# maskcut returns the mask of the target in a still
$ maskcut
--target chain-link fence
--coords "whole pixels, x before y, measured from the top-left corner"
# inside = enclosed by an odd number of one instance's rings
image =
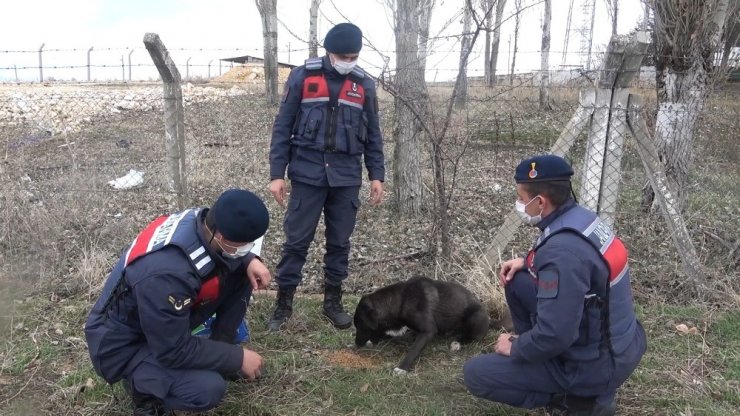
[[[547,109],[540,105],[538,84],[523,74],[508,84],[486,87],[471,78],[464,107],[455,109],[443,148],[453,253],[451,263],[440,264],[429,243],[438,229],[432,216],[435,192],[431,142],[424,141],[422,173],[427,211],[418,218],[399,217],[390,198],[394,185],[394,98],[380,88],[380,104],[386,154],[386,204],[378,209],[362,207],[353,239],[349,288],[360,291],[419,272],[456,278],[467,274],[483,255],[492,267],[529,247],[535,231],[520,227],[512,214],[514,197],[513,169],[520,160],[532,154],[551,153],[566,155],[576,170],[574,187],[584,204],[608,216],[631,250],[640,292],[668,293],[684,279],[680,260],[688,254],[676,250],[671,231],[660,218],[640,210],[643,188],[649,179],[628,122],[630,93],[644,96],[640,108],[652,133],[655,129],[654,89],[593,88],[588,81],[550,84]],[[0,236],[1,274],[21,282],[54,282],[60,291],[94,293],[121,250],[150,219],[178,208],[177,196],[172,193],[170,164],[166,146],[162,84],[156,83],[64,83],[0,85],[0,142],[5,150],[0,168],[2,229]],[[282,241],[282,209],[267,192],[269,142],[276,108],[266,106],[260,69],[240,66],[223,78],[183,86],[187,206],[207,206],[224,188],[244,186],[267,200],[273,218],[261,253],[271,267],[278,263]],[[705,105],[694,139],[697,163],[689,185],[690,204],[683,218],[702,262],[711,263],[721,276],[736,274],[738,217],[737,197],[738,127],[738,92],[731,84],[719,88]],[[323,231],[319,230],[305,270],[304,286],[318,285],[322,280]],[[429,83],[427,92],[436,123],[441,121],[452,90],[451,84]],[[288,69],[281,71],[281,83],[287,78]]]

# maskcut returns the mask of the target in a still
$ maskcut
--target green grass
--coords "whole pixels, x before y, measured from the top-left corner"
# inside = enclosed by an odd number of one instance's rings
[[[482,341],[464,346],[461,352],[449,352],[449,339],[437,340],[427,347],[410,374],[400,377],[392,372],[409,346],[403,342],[391,342],[357,351],[347,347],[353,343],[353,330],[335,330],[320,314],[321,300],[314,297],[301,297],[296,300],[295,313],[285,331],[275,335],[266,331],[266,322],[272,310],[272,298],[259,296],[248,311],[252,340],[248,345],[265,357],[267,374],[260,382],[230,383],[224,401],[212,414],[235,415],[291,415],[295,414],[350,415],[530,415],[542,413],[522,411],[472,398],[458,381],[464,361],[487,348],[498,335],[494,330]],[[661,305],[641,305],[637,311],[648,335],[649,349],[640,366],[621,390],[618,399],[620,414],[631,415],[731,415],[740,404],[740,310],[712,310],[697,306]],[[10,397],[21,391],[8,405],[13,414],[102,414],[117,415],[130,414],[130,403],[120,385],[108,386],[93,373],[85,347],[62,342],[55,345],[43,328],[50,328],[49,322],[66,322],[65,335],[80,336],[83,317],[79,312],[87,302],[69,300],[52,315],[48,299],[25,303],[16,313],[31,317],[28,321],[39,328],[32,341],[30,332],[15,330],[13,346],[7,341],[6,351],[15,356],[13,365],[5,367],[0,376],[0,396]],[[696,334],[683,334],[675,329],[680,324],[698,328]],[[350,295],[344,303],[352,309],[358,300]],[[38,408],[29,403],[39,403]]]

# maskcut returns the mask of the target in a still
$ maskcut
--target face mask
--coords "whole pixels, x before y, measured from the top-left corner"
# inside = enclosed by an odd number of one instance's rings
[[[340,60],[335,60],[333,66],[338,73],[342,75],[346,75],[350,73],[354,69],[357,64],[357,60],[351,61],[353,62],[348,62]]]
[[[539,215],[533,216],[529,215],[526,211],[526,207],[535,200],[538,196],[533,198],[526,204],[518,200],[515,203],[515,209],[522,221],[526,224],[534,226],[542,220],[542,215],[541,217],[542,210]]]
[[[216,241],[223,250],[221,254],[224,258],[231,259],[238,259],[243,257],[247,255],[255,245],[254,241],[240,246],[230,246],[224,243],[217,239]],[[228,247],[230,249],[234,249],[234,252],[232,253],[227,252],[225,247]]]

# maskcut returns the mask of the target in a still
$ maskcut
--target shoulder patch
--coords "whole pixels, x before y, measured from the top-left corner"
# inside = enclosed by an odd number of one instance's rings
[[[180,312],[183,308],[188,306],[191,302],[191,298],[178,299],[173,296],[174,295],[169,295],[168,297],[168,301],[176,311]]]
[[[559,279],[558,272],[553,270],[546,270],[538,272],[537,289],[537,298],[548,299],[556,298],[558,293]]]

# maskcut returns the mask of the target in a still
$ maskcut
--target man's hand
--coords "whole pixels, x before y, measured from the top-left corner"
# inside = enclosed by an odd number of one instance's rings
[[[243,359],[241,369],[242,374],[249,380],[253,380],[260,377],[262,372],[263,360],[261,356],[257,353],[253,351],[243,348]]]
[[[269,185],[269,189],[271,193],[277,202],[283,207],[285,207],[285,202],[287,191],[286,185],[284,179],[273,179]]]
[[[516,337],[509,334],[504,333],[499,336],[495,344],[495,353],[505,356],[510,356],[511,352],[512,344],[512,340]]]
[[[511,281],[516,273],[524,268],[525,263],[523,258],[517,258],[506,261],[502,264],[499,275],[500,283],[504,287]]]
[[[254,258],[254,259],[250,261],[247,267],[246,273],[253,290],[264,289],[268,287],[271,280],[271,276],[270,272],[267,268],[258,258]]]
[[[371,206],[377,206],[381,204],[383,200],[384,195],[383,188],[383,183],[379,180],[372,180],[371,183],[369,202],[370,202]]]

